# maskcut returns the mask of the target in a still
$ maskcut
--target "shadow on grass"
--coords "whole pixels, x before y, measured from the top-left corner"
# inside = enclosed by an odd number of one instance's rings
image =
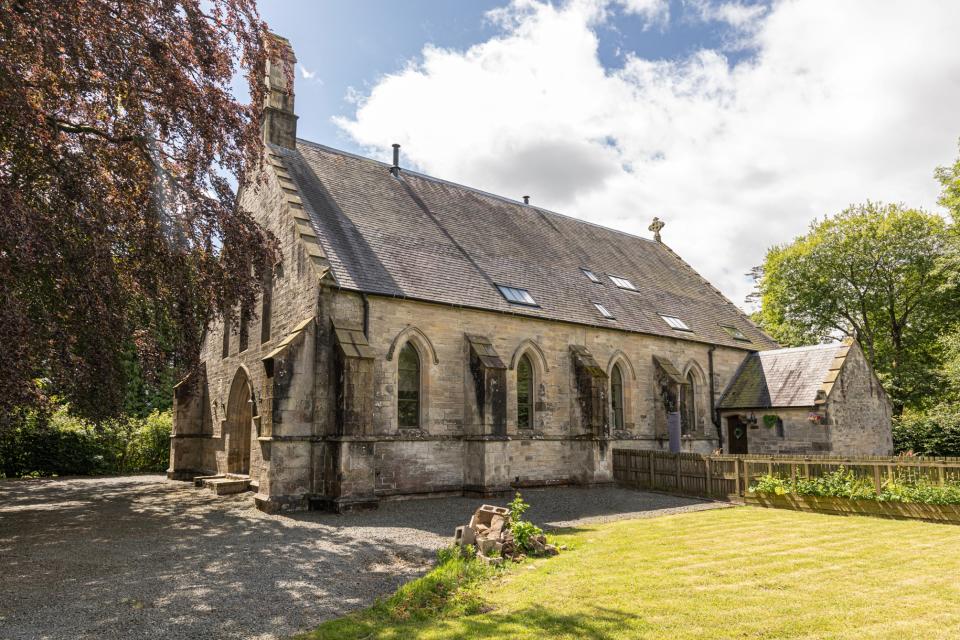
[[[495,611],[478,615],[415,621],[389,622],[382,619],[368,619],[361,614],[326,623],[311,634],[297,636],[297,640],[328,640],[417,638],[429,633],[431,638],[506,638],[523,637],[546,638],[571,638],[591,640],[605,640],[623,632],[628,627],[634,634],[652,629],[651,625],[635,615],[610,608],[594,607],[587,613],[567,614],[538,605],[534,605],[506,614],[499,614]]]
[[[614,609],[599,607],[591,608],[589,617],[582,614],[565,614],[539,605],[535,605],[500,617],[495,613],[464,619],[463,624],[470,636],[483,637],[509,637],[510,633],[521,629],[530,634],[550,638],[565,637],[598,640],[610,638],[612,633],[623,630],[628,625],[634,629],[644,626],[643,620],[634,615]]]

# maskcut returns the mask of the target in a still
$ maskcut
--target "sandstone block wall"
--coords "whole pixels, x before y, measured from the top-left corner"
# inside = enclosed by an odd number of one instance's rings
[[[829,418],[830,433],[833,452],[848,455],[891,455],[893,450],[891,422],[892,408],[889,400],[859,346],[853,343],[846,358],[840,375],[827,400],[826,413]]]
[[[232,323],[226,358],[223,354],[224,325],[220,321],[207,328],[201,354],[205,369],[205,396],[202,407],[183,412],[175,417],[171,448],[171,466],[168,472],[172,477],[185,470],[207,474],[221,473],[226,470],[225,440],[223,431],[230,387],[238,371],[243,369],[249,377],[256,409],[258,428],[251,429],[250,460],[251,480],[265,487],[269,485],[267,470],[270,444],[259,439],[264,428],[270,428],[271,382],[267,380],[261,359],[281,342],[297,324],[315,315],[319,288],[316,272],[297,237],[294,224],[285,207],[286,195],[273,174],[268,172],[264,182],[246,190],[241,197],[242,206],[254,212],[258,221],[278,239],[281,263],[273,270],[270,335],[268,340],[261,342],[261,304],[254,307],[247,329],[248,336],[247,349],[239,351],[239,323]]]
[[[698,382],[696,390],[697,422],[695,433],[683,438],[684,450],[710,453],[718,447],[717,431],[710,418],[708,345],[677,339],[640,335],[406,300],[369,296],[369,342],[377,356],[374,365],[374,402],[372,434],[383,438],[416,439],[416,447],[381,441],[377,446],[378,493],[405,491],[418,483],[429,483],[420,470],[435,459],[439,486],[450,480],[468,486],[504,486],[513,483],[592,482],[610,479],[609,455],[600,456],[592,433],[580,424],[574,367],[569,348],[571,344],[584,345],[607,372],[618,362],[624,377],[625,428],[611,436],[609,447],[668,448],[665,412],[654,381],[654,354],[670,359],[682,373],[693,369]],[[450,446],[445,439],[482,434],[475,384],[469,370],[470,354],[465,334],[486,336],[506,366],[506,443],[468,441],[465,446]],[[417,430],[398,427],[396,397],[397,371],[396,352],[409,340],[419,352],[422,366],[421,423]],[[522,429],[517,426],[516,362],[526,352],[535,369],[535,409],[532,429]],[[717,398],[747,352],[723,347],[714,350],[715,394]],[[363,307],[357,296],[341,292],[331,310],[346,321],[357,322]]]

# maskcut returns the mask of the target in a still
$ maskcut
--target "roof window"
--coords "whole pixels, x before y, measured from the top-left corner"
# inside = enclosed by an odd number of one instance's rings
[[[508,302],[531,306],[538,306],[534,299],[527,290],[518,288],[501,285],[496,285],[500,292]]]
[[[734,339],[734,340],[746,342],[751,342],[751,340],[739,329],[733,326],[725,325],[720,325],[722,329]]]
[[[619,288],[628,290],[633,291],[637,290],[631,281],[625,278],[609,275],[610,280]]]
[[[590,270],[585,268],[581,268],[581,270],[588,279],[595,283],[601,283],[600,279],[595,273]]]
[[[661,315],[661,317],[671,328],[682,331],[692,332],[692,329],[682,320],[674,316]]]
[[[603,304],[596,302],[593,303],[596,308],[605,318],[610,319],[615,319],[615,317]]]

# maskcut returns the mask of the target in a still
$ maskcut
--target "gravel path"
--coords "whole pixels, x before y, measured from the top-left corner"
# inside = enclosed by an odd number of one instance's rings
[[[448,544],[455,526],[462,524],[483,500],[460,497],[385,503],[378,511],[340,516],[313,512],[288,516],[269,516],[254,509],[251,494],[216,498],[211,492],[153,475],[112,478],[21,481],[0,481],[0,639],[119,638],[281,638],[367,604],[428,569],[436,549]],[[554,488],[524,491],[531,520],[555,527],[711,508],[722,505],[670,496],[611,488],[599,489]]]

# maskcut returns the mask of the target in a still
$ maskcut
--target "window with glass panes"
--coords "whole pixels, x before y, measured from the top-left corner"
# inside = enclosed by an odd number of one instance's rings
[[[528,356],[524,355],[520,358],[517,368],[517,420],[518,428],[526,429],[531,428],[533,423],[534,375],[532,364]]]
[[[420,403],[421,381],[420,358],[416,348],[408,341],[400,351],[398,362],[398,423],[400,427],[418,427],[420,418]]]
[[[624,412],[623,379],[621,370],[619,365],[615,365],[611,373],[611,396],[612,412],[613,428],[618,430],[623,428],[624,422]]]
[[[692,373],[688,373],[685,380],[685,384],[680,385],[680,397],[681,431],[682,434],[690,434],[694,433],[696,426],[695,383]]]

